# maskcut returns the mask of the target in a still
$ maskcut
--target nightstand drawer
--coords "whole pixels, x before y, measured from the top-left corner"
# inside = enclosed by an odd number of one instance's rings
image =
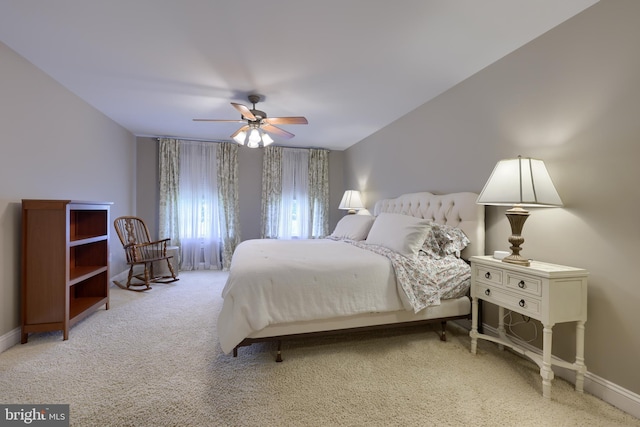
[[[476,295],[481,299],[525,315],[531,316],[539,319],[541,311],[541,300],[530,297],[516,294],[495,287],[482,284],[476,284]]]
[[[485,283],[493,284],[501,286],[503,285],[503,271],[496,269],[479,265],[475,271],[476,276],[476,280]]]
[[[542,296],[542,284],[541,280],[526,276],[522,275],[514,274],[510,272],[506,272],[506,287],[511,290],[537,296]]]

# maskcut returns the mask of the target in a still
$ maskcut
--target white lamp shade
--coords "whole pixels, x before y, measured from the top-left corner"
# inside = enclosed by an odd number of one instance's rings
[[[263,146],[267,146],[274,142],[274,141],[267,133],[263,133],[262,136]]]
[[[261,141],[261,137],[259,132],[257,128],[254,128],[253,130],[252,128],[249,134],[249,142],[256,144],[257,144]]]
[[[233,137],[233,138],[238,144],[243,145],[244,145],[246,137],[246,132],[242,131]]]
[[[354,210],[365,209],[361,199],[359,191],[355,190],[347,190],[344,194],[340,203],[339,209],[344,210]]]
[[[498,162],[484,188],[477,199],[478,204],[504,206],[518,205],[528,207],[562,206],[562,202],[555,188],[543,161],[538,159],[524,158],[519,158],[502,160]]]
[[[242,131],[237,132],[233,138],[238,144],[243,145],[246,141],[248,147],[253,148],[257,148],[261,146],[265,147],[273,143],[275,141],[268,134],[258,127],[254,127],[250,129],[249,128],[248,132]]]

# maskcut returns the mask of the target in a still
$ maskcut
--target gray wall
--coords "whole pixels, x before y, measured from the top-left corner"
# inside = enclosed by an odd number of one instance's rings
[[[262,165],[263,150],[253,149],[241,146],[238,153],[238,170],[239,180],[238,185],[241,240],[256,239],[260,237],[261,217]],[[152,234],[157,235],[158,231],[158,138],[137,137],[137,215],[145,219]],[[344,191],[343,178],[343,151],[331,151],[329,155],[330,181],[330,232],[338,221],[345,213],[337,208]]]
[[[586,364],[590,372],[636,393],[640,393],[640,370],[637,366],[640,352],[639,312],[640,300],[640,264],[634,259],[640,240],[640,226],[633,212],[640,207],[640,169],[636,164],[640,156],[640,27],[640,2],[633,0],[602,0],[597,4],[478,73],[457,86],[349,149],[345,153],[345,183],[365,191],[368,206],[378,199],[412,191],[430,190],[435,192],[480,191],[498,159],[522,155],[544,159],[565,205],[562,209],[534,209],[523,230],[525,239],[523,255],[537,260],[586,268],[590,271],[586,341]],[[508,248],[509,225],[501,208],[487,207],[487,253]],[[575,338],[573,325],[562,324],[554,328],[554,354],[572,360]],[[531,336],[531,324],[517,331],[527,338]],[[487,320],[495,325],[495,310],[489,310]]]
[[[130,212],[133,206],[133,174],[135,158],[135,137],[74,95],[6,46],[0,42],[0,129],[2,129],[0,165],[0,284],[0,337],[11,332],[20,326],[20,248],[21,200],[29,198],[109,201],[114,203],[111,212],[112,218]],[[114,241],[115,233],[112,227],[112,243],[110,253],[111,273],[123,270],[125,266],[121,248]]]

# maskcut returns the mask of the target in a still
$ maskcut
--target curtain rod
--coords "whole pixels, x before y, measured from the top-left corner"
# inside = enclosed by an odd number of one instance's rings
[[[180,140],[185,141],[204,142],[215,143],[222,143],[227,142],[237,144],[235,141],[227,140],[217,140],[195,139],[189,139],[179,138],[171,136],[162,136],[140,135],[136,135],[136,137],[145,137],[154,138],[159,141],[164,138]],[[318,149],[325,150],[331,153],[331,150],[325,148],[319,147],[309,147],[287,146],[275,144],[273,146],[279,146],[283,148],[306,149]]]
[[[158,141],[165,138],[169,139],[173,139],[185,141],[203,142],[218,143],[228,142],[232,142],[234,141],[226,140],[209,140],[205,139],[189,138],[190,139],[181,138],[170,136],[151,136],[149,135],[145,136],[141,135],[141,137],[148,137],[157,139]]]

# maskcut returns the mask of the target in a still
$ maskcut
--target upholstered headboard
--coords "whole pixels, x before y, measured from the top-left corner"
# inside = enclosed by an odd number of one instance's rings
[[[375,216],[383,212],[399,213],[425,219],[430,219],[438,223],[450,225],[462,229],[471,242],[462,252],[462,258],[467,259],[472,256],[485,255],[485,217],[484,206],[476,203],[478,195],[470,192],[464,192],[438,195],[427,192],[405,194],[393,199],[382,199],[375,204],[374,211]]]

